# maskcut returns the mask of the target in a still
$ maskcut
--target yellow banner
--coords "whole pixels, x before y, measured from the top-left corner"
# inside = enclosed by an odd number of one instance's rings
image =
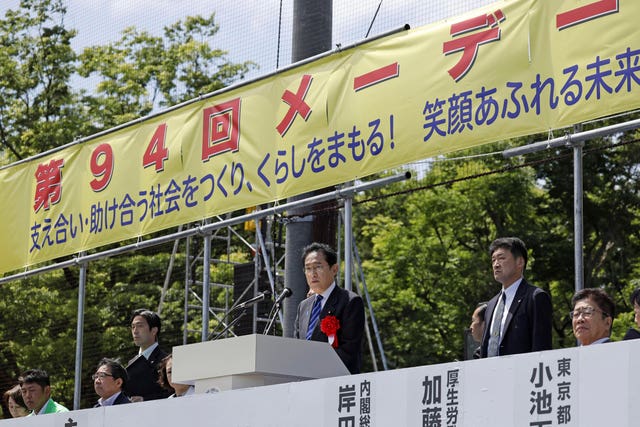
[[[424,158],[508,138],[546,131],[640,107],[640,33],[634,25],[640,13],[640,2],[611,0],[519,0],[499,2],[448,21],[407,31],[338,52],[261,80],[239,86],[23,163],[0,170],[0,231],[3,237],[0,273],[215,215],[276,200],[358,178]]]

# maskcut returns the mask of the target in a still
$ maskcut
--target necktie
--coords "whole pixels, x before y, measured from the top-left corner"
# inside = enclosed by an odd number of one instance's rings
[[[506,298],[504,292],[501,292],[501,296],[494,316],[491,328],[491,334],[489,340],[487,353],[488,357],[498,356],[498,349],[500,341],[500,334],[502,319],[504,313]]]
[[[306,335],[306,340],[310,340],[314,330],[319,320],[321,308],[322,295],[317,295],[313,305],[309,322],[308,329]]]

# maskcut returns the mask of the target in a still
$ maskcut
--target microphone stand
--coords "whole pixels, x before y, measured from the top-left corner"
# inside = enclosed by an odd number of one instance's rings
[[[270,316],[269,321],[263,333],[263,335],[268,335],[269,332],[274,323],[277,316],[281,309],[281,303],[279,300],[274,306],[272,310],[273,314],[271,315]]]
[[[213,334],[215,331],[210,334],[208,338],[208,339],[212,341],[216,340],[226,332],[237,323],[238,323],[241,318],[246,314],[246,309],[249,307],[247,307],[242,310],[238,316],[229,323],[227,324],[225,328],[212,338],[211,338]]]
[[[271,294],[270,291],[264,291],[258,296],[250,299],[244,302],[237,305],[232,306],[227,312],[220,323],[216,327],[208,336],[207,340],[214,340],[226,332],[239,321],[240,318],[246,314],[246,309],[266,299]],[[220,324],[224,324],[224,322],[230,314],[239,309],[243,310],[239,316],[235,319],[224,327],[225,328],[212,339],[218,328]]]

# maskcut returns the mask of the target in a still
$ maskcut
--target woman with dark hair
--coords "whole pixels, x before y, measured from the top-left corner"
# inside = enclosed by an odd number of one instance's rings
[[[167,390],[175,392],[168,397],[170,398],[180,397],[195,394],[195,387],[192,385],[176,383],[172,382],[172,355],[170,354],[162,360],[158,369],[159,373],[159,378],[158,383]]]
[[[8,390],[4,393],[3,398],[5,405],[8,409],[10,413],[12,418],[16,418],[26,416],[30,412],[26,406],[22,397],[21,390],[19,385],[15,385],[15,386]]]

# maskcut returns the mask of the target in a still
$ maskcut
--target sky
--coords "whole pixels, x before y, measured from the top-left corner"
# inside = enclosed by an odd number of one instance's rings
[[[162,28],[188,16],[199,15],[208,16],[214,12],[221,31],[215,37],[216,48],[227,50],[229,59],[234,62],[255,61],[260,67],[247,77],[254,78],[270,73],[291,63],[291,38],[294,0],[67,0],[68,10],[64,25],[79,31],[72,45],[78,53],[85,47],[93,45],[103,45],[118,39],[123,28],[132,26],[155,35],[162,35]],[[473,9],[494,2],[489,0],[333,0],[333,45],[340,44],[344,47],[364,39],[372,20],[376,17],[369,37],[402,27],[405,23],[417,27],[458,15]],[[20,0],[2,0],[0,6],[0,17],[9,8],[17,8]]]

